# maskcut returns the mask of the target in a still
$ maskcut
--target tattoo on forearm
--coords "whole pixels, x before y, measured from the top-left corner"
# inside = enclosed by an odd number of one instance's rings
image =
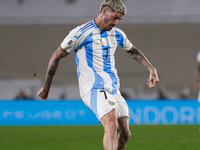
[[[48,74],[52,76],[55,74],[55,71],[51,70],[50,71],[49,69]]]
[[[48,70],[48,74],[52,76],[54,76],[55,73],[59,62],[59,59],[54,59],[50,65],[49,64]]]
[[[58,63],[59,65],[59,60],[61,59],[58,58],[53,58],[52,63],[51,61],[48,67],[46,76],[45,81],[45,86],[48,90],[50,88],[53,77],[57,69]]]
[[[50,78],[47,74],[45,81],[45,86],[44,84],[45,89],[49,90],[50,86],[51,86],[52,78],[53,77]]]
[[[143,54],[143,53],[136,49],[132,50],[129,51],[131,57],[139,63],[143,64],[146,68],[150,69],[151,65],[144,55]]]

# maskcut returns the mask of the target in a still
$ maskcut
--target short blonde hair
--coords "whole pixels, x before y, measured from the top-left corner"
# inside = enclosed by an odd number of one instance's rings
[[[109,6],[110,8],[116,12],[122,13],[124,16],[127,12],[127,9],[125,5],[122,0],[103,0],[100,7],[100,13],[102,11],[103,7]]]

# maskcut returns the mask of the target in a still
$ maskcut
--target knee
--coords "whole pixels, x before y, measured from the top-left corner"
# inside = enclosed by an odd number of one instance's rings
[[[126,128],[121,130],[120,129],[119,134],[122,140],[123,139],[124,141],[128,141],[131,137],[131,133],[129,129]]]

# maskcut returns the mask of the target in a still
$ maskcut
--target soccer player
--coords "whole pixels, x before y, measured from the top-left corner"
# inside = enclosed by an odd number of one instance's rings
[[[58,48],[52,55],[49,62],[44,84],[38,93],[38,96],[42,99],[47,99],[53,77],[59,64],[59,61],[73,51],[75,51],[75,58],[77,66],[78,79],[79,83],[80,95],[85,104],[93,111],[104,127],[104,131],[103,145],[105,150],[114,150],[116,149],[121,150],[125,149],[127,143],[131,135],[129,128],[129,116],[127,103],[121,95],[119,89],[119,80],[115,66],[115,52],[118,47],[127,52],[133,59],[142,64],[151,72],[147,83],[150,88],[155,87],[159,80],[156,69],[154,68],[141,51],[136,48],[128,39],[123,31],[116,27],[121,19],[122,20],[126,12],[126,7],[122,0],[103,0],[100,7],[100,12],[96,19],[77,27],[70,32],[66,37]]]

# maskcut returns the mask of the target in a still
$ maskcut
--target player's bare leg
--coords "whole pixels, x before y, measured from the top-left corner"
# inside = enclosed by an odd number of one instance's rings
[[[118,149],[116,150],[125,150],[127,144],[131,136],[131,134],[129,128],[129,117],[120,117],[122,118],[118,118],[118,127],[119,125],[118,130]]]
[[[100,120],[104,128],[104,135],[103,142],[104,150],[116,150],[117,148],[117,134],[118,126],[116,114],[114,109],[112,110],[104,116]]]

